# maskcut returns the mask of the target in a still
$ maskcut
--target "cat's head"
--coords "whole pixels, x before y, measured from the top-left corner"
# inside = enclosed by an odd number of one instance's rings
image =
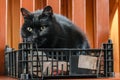
[[[51,37],[51,33],[52,35],[54,31],[53,31],[54,29],[52,27],[52,21],[51,23],[53,15],[53,11],[51,6],[46,6],[42,11],[38,11],[34,12],[33,13],[24,8],[21,8],[21,12],[23,17],[24,17],[24,22],[21,29],[21,35],[23,39],[23,41],[26,41],[35,42],[41,45],[44,44],[45,44],[45,43],[48,39],[49,38]]]

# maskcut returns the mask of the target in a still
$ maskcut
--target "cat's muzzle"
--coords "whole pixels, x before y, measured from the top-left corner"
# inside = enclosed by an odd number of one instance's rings
[[[37,38],[33,40],[33,42],[39,44],[37,45],[41,46],[45,43],[47,39],[46,38],[42,38],[38,39]]]

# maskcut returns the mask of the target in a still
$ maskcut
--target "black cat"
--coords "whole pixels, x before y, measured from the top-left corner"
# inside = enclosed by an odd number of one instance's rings
[[[37,43],[39,49],[40,48],[78,48],[83,49],[90,48],[90,46],[87,39],[85,35],[81,30],[77,28],[77,26],[73,24],[70,20],[63,16],[58,14],[53,13],[52,7],[51,6],[47,6],[42,10],[38,10],[32,13],[27,10],[23,8],[21,8],[21,11],[24,18],[24,23],[21,29],[21,33],[23,41],[32,42]],[[70,61],[69,60],[69,56],[68,53],[64,52],[64,55],[68,57],[65,57],[61,59],[61,57],[58,58],[58,60]],[[87,70],[81,69],[81,73],[85,73],[90,72]],[[50,54],[52,53],[46,53],[46,55]],[[82,52],[82,54],[85,54],[85,52]],[[76,53],[80,54],[78,52],[74,52]]]
[[[88,41],[84,33],[73,24],[70,20],[63,16],[58,14],[54,14],[51,6],[46,6],[43,10],[39,10],[32,13],[27,10],[23,8],[21,8],[21,11],[24,18],[24,23],[21,30],[21,34],[23,39],[23,41],[28,41],[32,42],[30,41],[37,43],[39,48],[79,48],[83,49],[90,48]]]

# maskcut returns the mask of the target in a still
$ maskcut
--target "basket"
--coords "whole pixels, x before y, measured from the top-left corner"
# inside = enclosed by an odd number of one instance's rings
[[[70,78],[88,78],[95,77],[93,78],[108,77],[112,77],[114,76],[113,67],[113,45],[111,40],[108,40],[108,43],[103,44],[101,48],[99,49],[88,49],[70,48],[38,48],[36,43],[20,43],[19,46],[19,50],[13,50],[5,53],[5,62],[6,68],[5,66],[6,71],[6,75],[24,80],[42,79],[51,79]],[[36,47],[32,47],[35,46],[36,44]]]

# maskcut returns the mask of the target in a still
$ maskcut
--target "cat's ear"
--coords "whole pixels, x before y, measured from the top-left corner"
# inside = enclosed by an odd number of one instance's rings
[[[51,6],[46,6],[43,10],[42,14],[45,15],[49,16],[53,15],[53,10]]]
[[[31,14],[31,12],[30,12],[24,8],[21,8],[21,12],[24,18],[28,18]]]

